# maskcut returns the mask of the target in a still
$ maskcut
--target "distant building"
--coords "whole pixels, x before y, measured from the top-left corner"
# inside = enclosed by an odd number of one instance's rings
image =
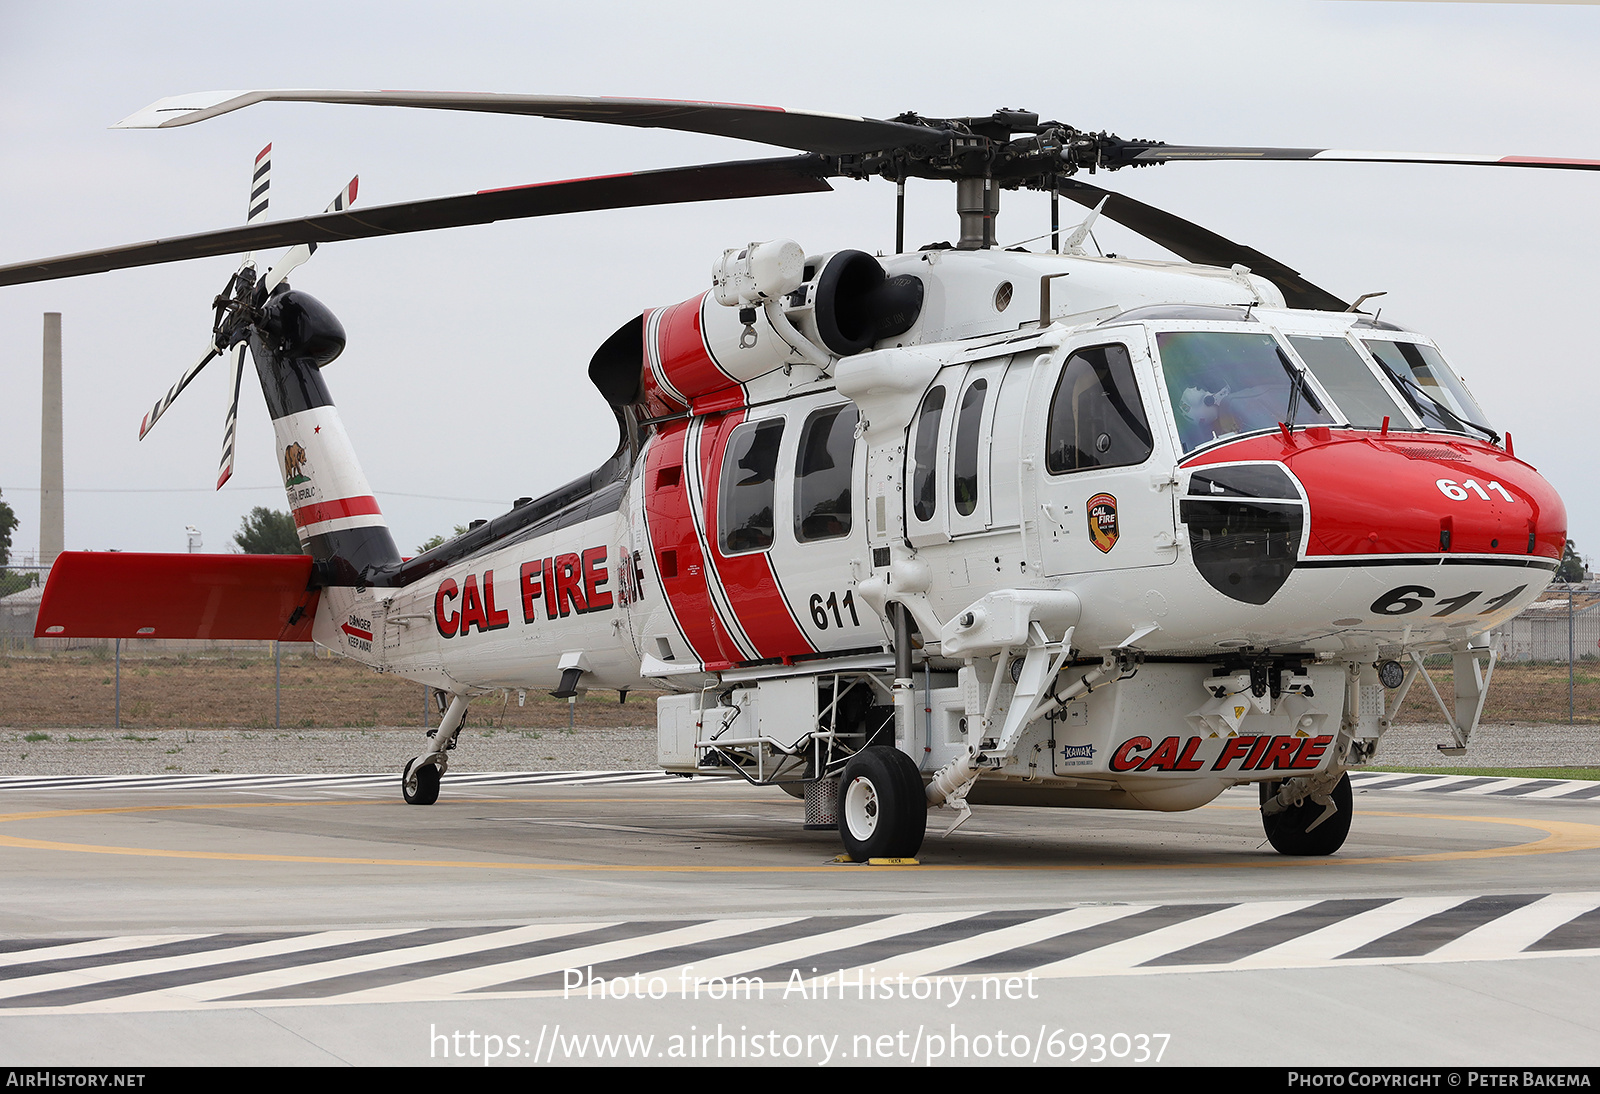
[[[1600,589],[1593,580],[1581,583],[1553,586],[1544,596],[1513,619],[1491,632],[1491,643],[1502,661],[1568,661],[1569,654],[1578,659],[1600,658]]]

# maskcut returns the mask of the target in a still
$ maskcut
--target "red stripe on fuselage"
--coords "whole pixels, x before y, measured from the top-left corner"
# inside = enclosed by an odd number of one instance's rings
[[[771,564],[769,550],[723,555],[718,531],[721,473],[728,441],[735,428],[745,420],[746,411],[728,413],[719,420],[708,420],[701,436],[700,457],[704,469],[707,539],[725,595],[743,631],[755,648],[758,659],[777,658],[816,652],[793,619]]]
[[[679,413],[689,408],[687,402],[669,387],[657,373],[657,366],[651,364],[650,341],[656,337],[654,328],[658,329],[661,309],[650,309],[645,312],[642,319],[645,338],[647,343],[641,364],[641,398],[649,415],[653,417],[663,417]]]
[[[699,659],[712,669],[725,668],[743,658],[709,597],[707,569],[690,506],[686,478],[691,469],[684,467],[689,422],[666,423],[646,450],[645,509],[651,547],[664,594],[684,636]]]
[[[707,350],[702,331],[701,310],[707,293],[663,309],[656,335],[659,362],[668,383],[692,403],[696,403],[704,395],[731,387],[739,389],[738,382],[720,369]]]

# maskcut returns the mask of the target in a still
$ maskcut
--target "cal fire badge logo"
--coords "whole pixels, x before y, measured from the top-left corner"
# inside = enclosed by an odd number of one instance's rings
[[[1093,545],[1103,553],[1107,553],[1113,548],[1119,537],[1117,510],[1117,502],[1113,494],[1101,493],[1091,498],[1087,504],[1087,516],[1090,538]]]

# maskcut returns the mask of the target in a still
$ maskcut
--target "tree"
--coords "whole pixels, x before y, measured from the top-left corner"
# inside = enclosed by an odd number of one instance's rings
[[[443,544],[448,538],[441,534],[437,534],[418,546],[417,553],[422,554]],[[456,525],[453,529],[452,538],[463,534],[469,529],[464,525]]]
[[[9,505],[0,500],[0,569],[4,568],[9,562],[9,554],[12,544],[12,535],[19,522]]]
[[[0,500],[0,596],[8,596],[38,582],[38,574],[32,572],[10,573],[6,568],[9,562],[9,553],[12,546],[12,535],[19,522],[9,505]]]
[[[1582,582],[1588,569],[1586,560],[1576,551],[1574,541],[1569,538],[1566,542],[1562,562],[1554,576],[1554,580],[1560,582]]]
[[[240,531],[234,535],[234,541],[241,551],[250,554],[302,554],[303,550],[292,518],[289,514],[259,506],[252,509],[251,513],[242,519]]]

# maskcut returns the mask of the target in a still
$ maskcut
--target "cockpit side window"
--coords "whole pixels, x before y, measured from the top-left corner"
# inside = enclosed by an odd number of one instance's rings
[[[1269,334],[1208,331],[1157,332],[1156,339],[1169,395],[1176,417],[1182,448],[1186,452],[1223,437],[1269,429],[1284,421],[1297,425],[1332,424],[1329,415],[1302,372]]]
[[[1137,465],[1149,457],[1153,449],[1152,436],[1126,347],[1119,343],[1077,350],[1066,362],[1052,400],[1047,446],[1047,468],[1052,475],[1089,469]]]

